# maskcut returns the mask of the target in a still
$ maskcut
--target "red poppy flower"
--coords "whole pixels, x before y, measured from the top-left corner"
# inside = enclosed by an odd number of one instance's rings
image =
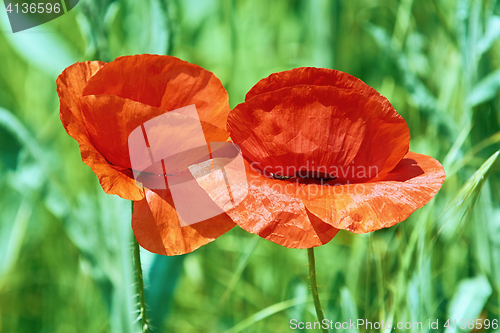
[[[227,92],[214,74],[198,66],[170,56],[140,55],[121,57],[107,64],[99,61],[77,63],[67,68],[57,79],[57,89],[60,101],[60,116],[67,133],[78,141],[82,159],[96,174],[104,191],[135,202],[132,223],[134,232],[141,246],[155,253],[170,255],[187,253],[211,241],[232,228],[234,224],[227,215],[223,214],[199,223],[182,226],[176,213],[170,190],[149,190],[138,186],[133,176],[127,138],[134,129],[151,119],[170,111],[195,104],[206,141],[224,141],[229,137],[225,125],[229,109]]]
[[[257,83],[247,94],[244,102],[233,109],[228,118],[228,127],[232,141],[240,146],[247,165],[248,195],[242,203],[226,213],[242,228],[283,246],[294,248],[307,248],[325,244],[333,238],[340,228],[356,233],[364,233],[391,226],[405,219],[413,212],[427,203],[438,191],[445,179],[445,173],[439,162],[429,156],[408,152],[410,135],[406,122],[395,110],[386,98],[357,78],[336,70],[313,68],[298,68],[292,70],[273,74]]]

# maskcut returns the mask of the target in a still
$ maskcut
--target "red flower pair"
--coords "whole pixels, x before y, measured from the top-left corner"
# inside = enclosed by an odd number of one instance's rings
[[[140,55],[119,58],[110,63],[96,62],[77,63],[67,68],[57,79],[61,120],[68,134],[78,141],[83,160],[97,175],[104,191],[135,202],[132,224],[137,239],[144,248],[159,254],[174,255],[190,252],[222,235],[237,224],[244,229],[281,245],[292,248],[307,248],[325,244],[333,238],[340,228],[356,233],[364,233],[391,226],[407,218],[412,212],[426,204],[438,191],[445,179],[445,173],[440,163],[429,156],[408,152],[410,134],[405,121],[384,97],[358,79],[339,71],[315,68],[300,68],[274,74],[258,82],[247,94],[245,102],[230,110],[227,93],[216,76],[200,67],[169,56]],[[146,189],[139,186],[133,176],[127,140],[131,131],[154,117],[192,104],[196,106],[206,142],[225,141],[229,138],[240,147],[245,161],[247,194],[243,201],[225,213],[195,224],[181,226],[170,189],[162,190]],[[200,182],[200,186],[210,195],[218,189]]]

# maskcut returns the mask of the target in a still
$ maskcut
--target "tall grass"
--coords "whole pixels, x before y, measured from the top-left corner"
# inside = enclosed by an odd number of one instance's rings
[[[241,102],[251,86],[270,73],[302,66],[331,67],[357,76],[386,96],[408,123],[412,137],[410,150],[433,156],[443,163],[448,177],[442,189],[432,202],[395,227],[360,236],[341,231],[329,244],[316,249],[319,291],[327,319],[338,321],[362,319],[374,322],[422,322],[424,330],[410,329],[406,332],[427,331],[427,322],[439,319],[441,329],[446,319],[500,319],[500,173],[497,159],[500,139],[499,89],[500,85],[500,5],[495,0],[362,0],[262,1],[189,0],[109,1],[85,0],[63,17],[24,33],[10,34],[5,12],[0,18],[0,332],[138,332],[133,271],[129,203],[103,193],[90,169],[81,162],[77,143],[66,134],[59,120],[54,78],[72,62],[94,59],[111,60],[120,55],[140,53],[170,54],[212,70],[222,81],[230,96],[231,107]],[[315,314],[307,284],[307,251],[285,249],[235,228],[214,242],[182,257],[160,257],[143,252],[149,318],[156,332],[289,332],[289,320],[315,321]],[[364,332],[363,328],[345,331]]]

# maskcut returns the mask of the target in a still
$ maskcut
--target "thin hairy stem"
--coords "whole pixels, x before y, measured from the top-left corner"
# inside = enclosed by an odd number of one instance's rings
[[[149,327],[147,323],[147,317],[145,296],[144,287],[142,267],[141,265],[140,250],[139,244],[134,234],[133,237],[134,249],[134,253],[135,271],[138,291],[139,299],[140,312],[141,326],[142,333],[149,333]],[[132,202],[132,213],[133,211],[133,200]]]
[[[320,323],[322,324],[324,319],[324,314],[320,302],[318,292],[317,282],[316,275],[316,269],[314,252],[314,248],[307,249],[308,253],[309,269],[310,277],[309,277],[312,294],[316,311],[317,316]],[[323,327],[323,325],[321,325],[323,333],[328,333],[328,329]]]

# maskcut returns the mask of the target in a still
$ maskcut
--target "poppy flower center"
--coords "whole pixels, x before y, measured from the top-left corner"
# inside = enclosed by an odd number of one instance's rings
[[[285,174],[279,173],[270,174],[274,179],[278,179],[283,180],[294,178],[307,179],[323,181],[327,181],[337,179],[336,175],[323,171],[317,170],[299,169],[298,171],[290,173]]]
[[[306,178],[320,180],[332,180],[337,178],[337,177],[329,173],[320,171],[318,170],[312,170],[300,169],[302,170],[298,170],[295,174],[295,177],[302,178]]]

